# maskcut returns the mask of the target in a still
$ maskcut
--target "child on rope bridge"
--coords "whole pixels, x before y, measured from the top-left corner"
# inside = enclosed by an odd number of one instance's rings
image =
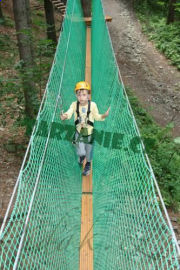
[[[99,121],[104,121],[109,114],[110,107],[104,114],[99,114],[99,112],[96,103],[89,100],[89,96],[91,91],[90,86],[87,82],[83,81],[77,83],[75,87],[75,91],[77,99],[77,101],[73,102],[67,112],[60,115],[61,120],[70,119],[74,113],[74,117],[76,130],[74,137],[74,142],[76,147],[76,151],[79,158],[79,164],[81,167],[86,157],[86,164],[84,168],[83,175],[87,176],[90,174],[92,157],[93,149],[93,136],[94,120]]]

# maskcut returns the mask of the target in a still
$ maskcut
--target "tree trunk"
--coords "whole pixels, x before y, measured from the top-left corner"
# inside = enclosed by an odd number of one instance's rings
[[[81,0],[84,14],[84,17],[91,17],[91,0]]]
[[[44,6],[46,18],[47,30],[47,38],[51,40],[56,43],[57,43],[56,35],[55,24],[54,17],[54,13],[53,6],[50,0],[44,0]]]
[[[20,57],[21,63],[22,63],[21,74],[23,83],[23,87],[25,100],[25,111],[27,116],[31,118],[35,117],[37,100],[35,86],[33,72],[34,74],[34,72],[33,49],[32,44],[31,21],[29,3],[29,0],[13,0],[13,9],[16,28],[16,32],[17,38]]]
[[[173,23],[175,19],[175,5],[177,0],[169,0],[168,14],[167,19],[167,24]]]
[[[4,17],[2,12],[1,3],[0,1],[0,21],[3,22],[4,22]]]

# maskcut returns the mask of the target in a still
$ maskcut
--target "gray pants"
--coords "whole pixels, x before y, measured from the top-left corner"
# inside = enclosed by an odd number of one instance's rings
[[[75,143],[76,141],[75,145],[77,154],[79,157],[84,156],[86,156],[86,160],[87,162],[91,162],[92,161],[93,149],[93,143],[90,143],[92,139],[90,135],[85,138],[85,141],[84,138],[85,137],[81,136],[77,131],[75,134]]]

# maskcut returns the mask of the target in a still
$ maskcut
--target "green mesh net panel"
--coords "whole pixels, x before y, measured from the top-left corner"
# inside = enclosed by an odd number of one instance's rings
[[[42,109],[38,116],[36,126],[33,134],[31,138],[31,144],[28,162],[24,168],[20,173],[18,191],[14,200],[14,207],[7,225],[3,231],[0,242],[0,269],[62,269],[71,270],[78,269],[79,265],[79,251],[81,216],[81,176],[77,161],[77,157],[71,142],[72,130],[70,135],[67,123],[61,122],[59,117],[62,106],[65,111],[74,99],[74,94],[73,90],[76,82],[84,79],[85,63],[86,35],[86,26],[84,22],[80,1],[74,0],[68,2],[66,14],[49,79]],[[73,128],[73,119],[71,124]]]
[[[172,233],[166,224],[158,203],[154,185],[153,173],[148,165],[142,146],[138,138],[139,136],[126,96],[123,85],[119,77],[117,64],[115,59],[109,34],[104,18],[103,10],[101,0],[93,0],[92,48],[92,98],[98,105],[100,112],[105,112],[110,105],[111,107],[110,116],[103,122],[96,122],[96,140],[93,163],[93,224],[94,269],[97,270],[134,270],[147,269],[152,270],[161,269],[163,270],[178,269],[178,263],[176,247],[172,237]]]
[[[17,182],[12,203],[6,224],[2,226],[0,238],[0,269],[33,269],[72,270],[79,269],[79,255],[81,216],[81,173],[77,163],[77,156],[71,142],[74,129],[73,119],[68,122],[61,122],[59,116],[61,109],[67,110],[74,98],[73,88],[76,82],[84,79],[85,73],[86,26],[84,22],[80,0],[69,0],[61,34],[46,90],[29,145],[29,150],[21,169]],[[92,74],[93,100],[97,103],[101,113],[105,112],[110,104],[111,108],[110,116],[103,122],[97,122],[95,126],[95,144],[93,164],[93,226],[94,270],[135,270],[146,269],[150,270],[163,269],[179,269],[177,252],[172,232],[167,225],[159,207],[154,185],[154,177],[139,139],[139,135],[119,74],[104,17],[101,0],[93,0],[92,48]]]

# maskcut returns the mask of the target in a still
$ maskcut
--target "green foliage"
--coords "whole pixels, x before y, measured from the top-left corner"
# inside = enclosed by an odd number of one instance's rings
[[[9,16],[5,17],[5,26],[11,27],[11,28],[15,27],[15,23],[14,20],[13,20],[9,17],[7,17]]]
[[[0,37],[0,51],[6,51],[7,48],[8,50],[8,44],[10,40],[10,38],[8,34],[1,34]]]
[[[0,25],[4,25],[5,23],[5,22],[4,18],[0,18]]]
[[[163,198],[165,202],[166,206],[171,207],[176,211],[180,206],[180,149],[179,138],[173,139],[171,135],[171,131],[173,124],[171,123],[164,128],[159,127],[154,121],[150,115],[140,106],[137,99],[134,95],[130,89],[127,89],[128,94],[131,105],[134,112],[137,123],[140,129],[141,135],[145,145],[146,151],[150,159],[151,163],[153,169],[159,184]]]
[[[180,2],[178,3],[176,3],[175,7],[175,11],[179,13],[180,15]]]
[[[54,56],[56,45],[57,44],[54,44],[52,40],[44,39],[40,39],[42,40],[38,40],[37,43],[37,49],[36,54],[37,52],[37,57],[44,56],[50,57]]]
[[[22,113],[19,119],[14,123],[14,127],[18,127],[18,126],[22,127],[24,126],[26,128],[25,135],[29,137],[31,136],[32,130],[34,126],[36,120],[31,118],[30,118],[23,113]]]
[[[46,25],[44,21],[42,21],[42,19],[38,17],[36,17],[35,19],[34,17],[33,24],[37,27],[39,27],[45,31],[46,31]]]
[[[167,58],[171,60],[171,63],[177,67],[180,71],[180,21],[177,20],[177,21],[173,23],[168,25],[166,24],[167,16],[167,5],[166,1],[155,1],[155,4],[156,8],[159,4],[159,9],[152,9],[151,7],[147,6],[143,6],[137,5],[136,8],[137,13],[138,17],[142,23],[142,28],[145,33],[146,33],[150,40],[153,40],[157,49],[158,49],[163,53],[164,53]],[[179,9],[179,5],[177,5],[176,11]]]
[[[3,106],[0,107],[0,125],[5,127],[8,123],[7,116],[14,119],[13,127],[26,126],[26,135],[30,135],[34,123],[34,119],[29,119],[25,116],[24,109],[24,104],[25,102],[24,97],[23,86],[23,82],[26,78],[24,68],[24,64],[22,60],[19,60],[18,49],[14,40],[10,36],[6,34],[2,34],[0,37],[0,56],[2,61],[0,61],[0,70],[6,70],[7,73],[1,72],[0,77],[0,94],[1,104],[3,101]],[[51,41],[44,39],[40,39],[37,35],[37,39],[38,40],[34,39],[34,47],[37,49],[34,49],[34,60],[35,64],[33,68],[28,68],[27,73],[35,74],[32,76],[36,86],[36,92],[31,95],[31,100],[35,107],[37,113],[39,105],[39,99],[37,99],[37,92],[39,89],[39,96],[41,99],[47,80],[48,74],[50,69],[54,54],[55,49],[55,45]],[[30,33],[25,31],[25,33],[29,35]]]
[[[9,123],[8,119],[13,119],[11,127],[15,129],[11,134],[15,134],[19,127],[26,127],[26,135],[30,136],[35,120],[28,118],[25,114],[25,102],[23,88],[23,83],[26,79],[25,73],[31,73],[35,85],[36,91],[32,91],[31,100],[35,107],[37,113],[40,100],[42,97],[47,81],[48,76],[54,56],[56,45],[52,43],[52,41],[46,39],[46,24],[43,10],[34,10],[32,13],[32,32],[27,29],[20,32],[28,36],[33,39],[34,55],[34,62],[35,64],[33,68],[29,68],[26,72],[24,70],[24,64],[22,60],[19,60],[19,55],[16,38],[12,35],[5,32],[0,35],[0,110],[0,125],[3,127],[7,126],[9,129]],[[5,14],[3,23],[4,27],[13,27],[15,28],[14,21]],[[44,4],[44,0],[37,0],[42,5]]]
[[[0,25],[5,25],[3,26],[12,27],[10,28],[14,27],[14,22],[10,17],[6,16],[5,17],[1,17],[0,20]]]
[[[38,3],[42,5],[44,4],[44,0],[37,0]]]
[[[160,51],[164,53],[166,57],[170,59],[173,65],[176,65],[179,70],[180,70],[180,23],[177,22],[172,24],[167,25],[165,20],[164,18],[158,21],[159,22],[150,21],[149,26],[144,25],[143,30],[147,33],[150,40],[154,40],[156,46]]]
[[[2,87],[1,91],[1,95],[6,94],[14,94],[18,93],[19,89],[19,86],[15,80],[9,79],[2,79],[2,77],[0,77],[0,84]]]
[[[1,58],[0,65],[0,69],[5,70],[7,71],[11,69],[11,68],[14,64],[14,59],[17,55],[16,46],[15,41],[7,34],[0,34],[0,60]],[[2,76],[0,76],[0,81],[2,81]],[[8,76],[9,71],[5,74]]]
[[[36,14],[39,16],[44,18],[44,12],[41,10],[37,10]]]

